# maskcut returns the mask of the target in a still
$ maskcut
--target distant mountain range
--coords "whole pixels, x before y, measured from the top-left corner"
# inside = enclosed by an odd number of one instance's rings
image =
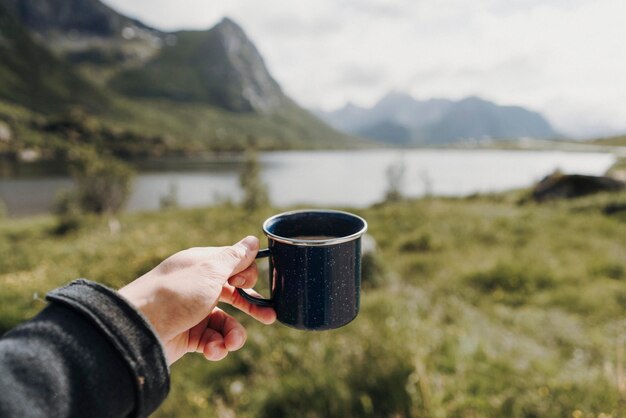
[[[406,146],[425,145],[443,145],[468,140],[497,139],[514,139],[524,137],[550,139],[559,135],[541,114],[516,106],[501,106],[477,97],[470,97],[457,101],[444,99],[416,100],[410,95],[398,93],[389,93],[371,108],[364,108],[349,104],[343,108],[333,112],[316,111],[317,115],[334,127],[344,132],[372,139],[389,144]]]
[[[0,119],[3,123],[33,125],[29,120],[38,116],[50,117],[78,106],[105,124],[151,135],[168,136],[162,142],[179,151],[241,149],[251,142],[264,149],[348,147],[358,144],[359,140],[334,130],[287,97],[268,71],[261,55],[242,29],[232,20],[225,18],[214,27],[204,31],[163,32],[119,13],[97,0],[0,0],[0,105]],[[7,106],[19,106],[21,110],[8,110]]]

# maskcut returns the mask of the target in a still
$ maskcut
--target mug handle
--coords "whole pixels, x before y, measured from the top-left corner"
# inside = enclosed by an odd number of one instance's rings
[[[238,293],[245,299],[251,303],[259,306],[268,307],[272,307],[274,302],[270,299],[256,297],[249,294],[242,288],[237,288]],[[267,248],[259,251],[256,256],[256,259],[268,257],[270,256],[271,252],[269,248]]]

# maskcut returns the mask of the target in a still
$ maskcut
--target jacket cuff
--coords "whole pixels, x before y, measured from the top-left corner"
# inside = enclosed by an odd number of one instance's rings
[[[46,296],[47,300],[67,306],[87,317],[98,329],[106,335],[128,365],[134,378],[134,384],[136,391],[136,401],[135,416],[143,417],[149,415],[163,402],[169,391],[169,369],[161,343],[152,327],[144,316],[133,307],[115,291],[100,284],[83,279],[79,279],[64,287],[53,290]]]

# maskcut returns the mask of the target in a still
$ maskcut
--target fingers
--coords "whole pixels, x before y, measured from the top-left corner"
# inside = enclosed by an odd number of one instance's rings
[[[248,236],[230,247],[223,247],[221,254],[221,258],[220,262],[222,267],[227,275],[226,277],[231,277],[243,271],[251,265],[254,261],[259,248],[259,240],[253,236]]]
[[[229,304],[246,313],[264,324],[272,324],[276,319],[276,314],[273,308],[269,307],[262,307],[251,303],[242,297],[234,287],[227,284],[224,285],[220,296],[220,300]],[[252,290],[247,291],[252,295],[258,297],[263,297],[256,292]]]
[[[247,333],[241,324],[234,318],[218,308],[215,308],[206,321],[206,327],[203,332],[196,350],[198,352],[202,352],[207,360],[216,361],[225,358],[228,352],[237,350],[243,346],[247,337]]]
[[[241,272],[229,278],[228,283],[234,287],[247,288],[252,288],[256,284],[258,276],[258,271],[256,263],[252,263],[251,265]]]
[[[247,338],[247,334],[245,329],[235,318],[218,308],[216,308],[210,316],[208,326],[217,331],[223,336],[225,348],[229,351],[234,351],[240,349],[244,344]]]
[[[203,333],[201,341],[197,351],[203,353],[206,359],[212,361],[217,361],[221,360],[227,356],[228,352],[224,344],[224,338],[220,333],[210,328],[206,328]]]
[[[187,351],[194,351],[198,352],[202,351],[197,348],[200,347],[200,344],[204,335],[204,332],[207,327],[208,322],[210,316],[208,316],[195,326],[190,329],[188,339]]]

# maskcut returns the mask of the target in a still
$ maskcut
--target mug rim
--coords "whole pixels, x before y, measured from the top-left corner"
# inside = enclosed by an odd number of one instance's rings
[[[349,212],[337,210],[325,209],[303,209],[297,210],[289,211],[274,215],[264,221],[262,228],[266,236],[271,239],[282,243],[301,246],[329,246],[349,242],[357,239],[364,235],[368,228],[368,224],[366,220],[359,216]],[[362,221],[363,227],[355,233],[346,236],[323,240],[306,240],[283,237],[270,232],[267,228],[269,223],[280,217],[298,214],[303,213],[326,213],[347,215]]]

